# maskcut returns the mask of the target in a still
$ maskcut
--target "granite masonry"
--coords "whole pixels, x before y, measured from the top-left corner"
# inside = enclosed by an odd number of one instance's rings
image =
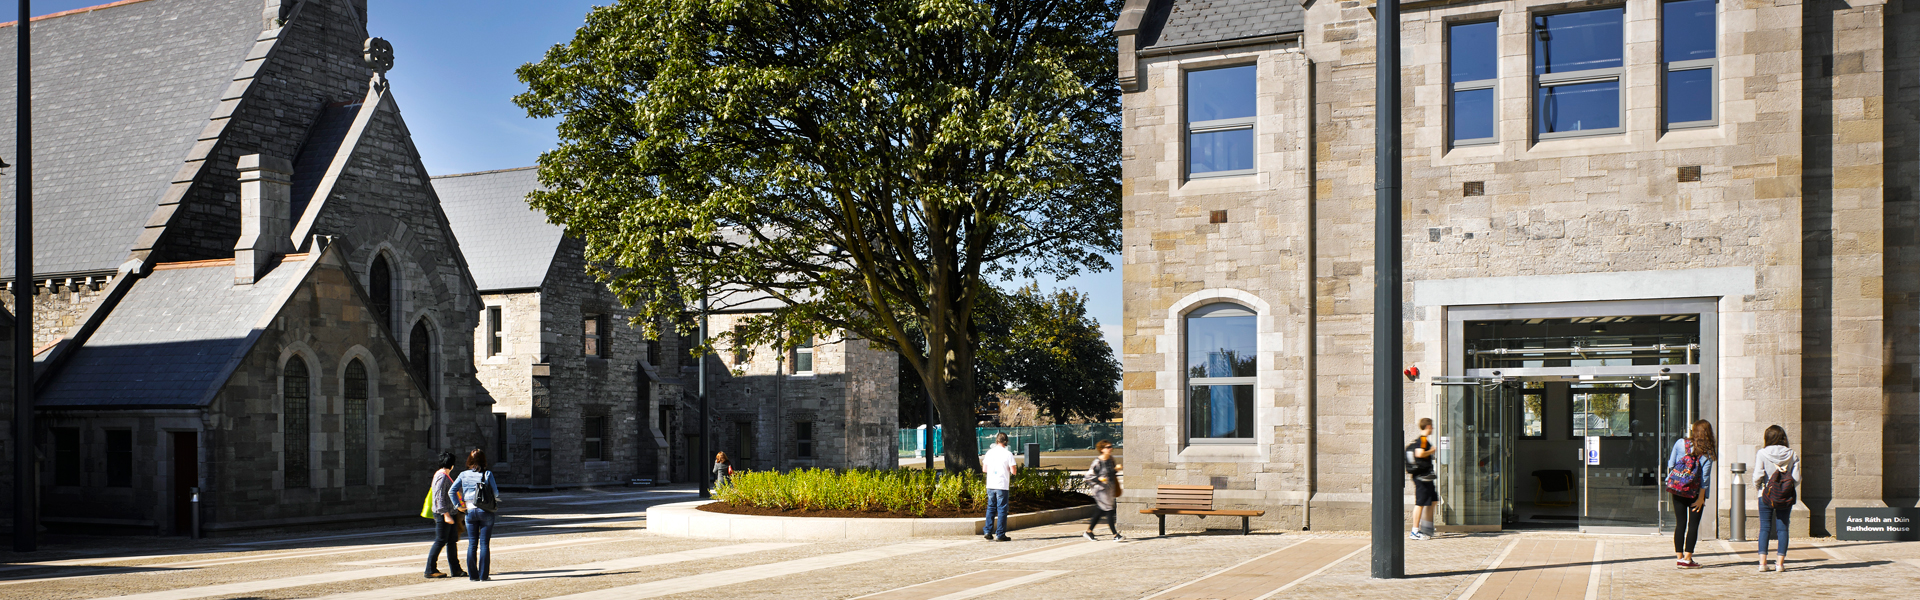
[[[1795,530],[1830,531],[1833,507],[1914,506],[1920,497],[1920,406],[1914,382],[1920,357],[1920,214],[1914,202],[1920,171],[1920,53],[1912,39],[1920,14],[1909,2],[1703,2],[1709,28],[1662,28],[1671,4],[1654,0],[1402,2],[1405,365],[1426,373],[1406,385],[1405,417],[1460,421],[1444,377],[1488,376],[1472,358],[1477,325],[1535,310],[1557,339],[1600,340],[1625,328],[1665,331],[1697,346],[1666,385],[1684,386],[1687,415],[1712,421],[1721,440],[1714,531],[1726,529],[1729,463],[1751,461],[1767,426],[1782,425],[1807,461]],[[1155,484],[1212,484],[1220,505],[1264,509],[1269,528],[1365,529],[1370,511],[1375,45],[1372,1],[1128,0],[1119,21],[1124,136],[1124,351],[1129,482],[1122,517],[1142,524]],[[1565,91],[1540,67],[1552,17],[1609,10],[1619,15],[1599,54],[1619,57],[1593,80],[1618,104],[1614,127],[1547,133],[1544,96]],[[1186,356],[1200,309],[1221,306],[1248,314],[1257,355],[1251,385],[1250,434],[1221,442],[1194,433],[1212,392],[1189,389],[1209,367]],[[1198,72],[1251,65],[1250,119],[1205,122]],[[1580,440],[1566,426],[1568,398],[1587,384],[1531,380],[1553,406],[1537,442],[1571,461]],[[1206,127],[1250,129],[1250,169],[1198,168]],[[1708,119],[1675,125],[1676,71],[1702,68]],[[1487,24],[1488,80],[1465,82],[1451,75],[1470,49],[1456,25]],[[1496,492],[1532,506],[1536,468],[1519,441],[1495,449],[1521,463]],[[1487,90],[1488,137],[1463,136],[1464,119],[1467,90]],[[1681,65],[1664,56],[1682,45],[1705,49],[1710,59]],[[1671,443],[1670,435],[1636,422],[1633,434]]]

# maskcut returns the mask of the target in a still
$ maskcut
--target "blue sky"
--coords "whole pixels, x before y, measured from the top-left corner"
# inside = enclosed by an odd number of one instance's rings
[[[440,175],[529,166],[557,141],[552,122],[528,118],[510,99],[524,89],[514,74],[521,64],[538,61],[549,47],[567,41],[594,5],[611,3],[573,0],[370,0],[369,33],[389,40],[395,48],[395,65],[389,76],[404,117],[430,173]],[[1041,281],[1042,288],[1073,287],[1091,295],[1089,308],[1119,353],[1120,279],[1117,269],[1103,273],[1085,274],[1061,282]],[[36,16],[102,4],[103,0],[42,0],[31,3]],[[18,10],[17,0],[0,0],[0,21],[13,20]],[[1108,257],[1117,268],[1118,256]],[[1026,282],[1009,282],[1010,288]]]

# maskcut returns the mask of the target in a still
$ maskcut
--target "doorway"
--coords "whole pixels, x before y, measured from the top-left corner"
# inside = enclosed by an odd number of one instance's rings
[[[173,461],[173,485],[172,496],[174,507],[173,529],[176,535],[192,535],[194,504],[192,500],[199,486],[197,432],[172,432]]]

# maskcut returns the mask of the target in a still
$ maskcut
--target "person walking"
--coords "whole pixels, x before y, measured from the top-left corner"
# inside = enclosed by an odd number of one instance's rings
[[[1091,519],[1083,536],[1090,541],[1098,541],[1093,531],[1102,518],[1106,518],[1114,540],[1119,541],[1125,539],[1117,530],[1117,519],[1115,509],[1115,500],[1122,492],[1119,472],[1112,458],[1112,443],[1108,440],[1099,440],[1096,445],[1099,455],[1091,464],[1084,476],[1091,488],[1098,512]]]
[[[733,467],[725,452],[721,451],[716,453],[715,459],[711,467],[712,482],[714,487],[720,487],[726,484],[730,479],[733,473]]]
[[[1765,430],[1763,438],[1766,445],[1758,450],[1753,463],[1759,474],[1756,487],[1760,492],[1758,496],[1761,528],[1758,540],[1759,572],[1768,572],[1769,540],[1777,535],[1778,549],[1774,572],[1783,572],[1788,546],[1790,513],[1797,500],[1797,483],[1800,479],[1800,458],[1789,446],[1787,434],[1781,426],[1773,425]]]
[[[455,481],[451,491],[453,495],[450,499],[465,510],[469,538],[468,559],[468,578],[473,581],[490,581],[490,565],[489,556],[491,532],[497,518],[498,488],[494,478],[487,467],[488,463],[483,450],[475,449],[469,453],[466,462],[467,470],[461,473]]]
[[[987,540],[1004,542],[1011,540],[1006,534],[1011,480],[1018,467],[1016,459],[1007,447],[1008,437],[1004,432],[996,435],[994,444],[982,458],[981,464],[986,480],[987,505],[983,533]]]
[[[1418,422],[1420,436],[1406,447],[1407,469],[1414,488],[1414,517],[1415,529],[1408,535],[1411,540],[1431,540],[1434,533],[1434,515],[1439,499],[1435,483],[1437,479],[1434,467],[1434,447],[1430,439],[1433,432],[1433,422],[1431,418],[1421,418]]]
[[[457,541],[462,530],[456,517],[464,517],[450,499],[448,493],[454,485],[454,474],[452,470],[457,460],[452,452],[444,452],[439,455],[439,469],[434,473],[430,488],[430,509],[435,526],[435,540],[431,548],[425,572],[425,578],[463,577],[467,575],[462,569],[458,557]],[[451,575],[437,571],[438,558],[444,546]]]
[[[1693,559],[1704,507],[1710,492],[1717,447],[1712,425],[1703,419],[1693,422],[1689,436],[1675,441],[1667,462],[1666,485],[1675,514],[1674,546],[1676,555],[1676,567],[1684,569],[1701,568]]]

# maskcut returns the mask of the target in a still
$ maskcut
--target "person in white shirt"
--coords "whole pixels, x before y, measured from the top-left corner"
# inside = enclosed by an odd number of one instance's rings
[[[987,504],[983,534],[988,541],[1011,541],[1006,535],[1011,478],[1018,468],[1016,459],[1007,447],[1009,437],[1004,433],[998,433],[990,450],[982,457],[981,465],[986,477]]]

